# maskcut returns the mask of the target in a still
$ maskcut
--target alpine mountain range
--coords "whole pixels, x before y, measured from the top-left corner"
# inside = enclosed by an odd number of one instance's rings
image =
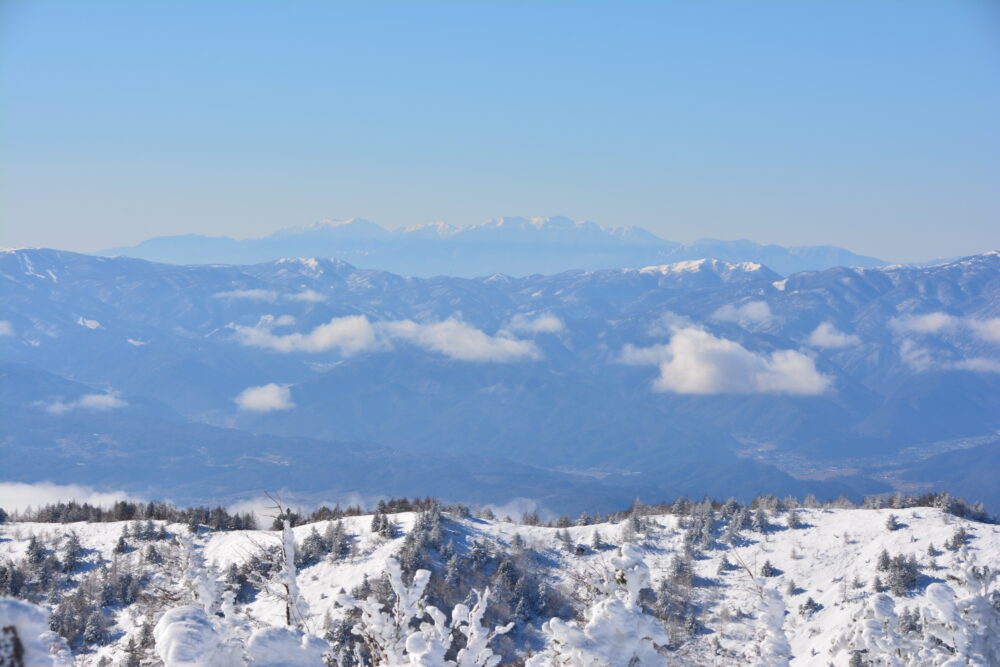
[[[94,256],[50,249],[15,249],[0,253],[0,408],[3,424],[0,463],[10,481],[90,484],[183,502],[227,502],[282,488],[306,499],[430,494],[449,500],[498,505],[526,498],[553,512],[621,508],[637,496],[652,503],[682,495],[750,498],[760,492],[831,497],[941,489],[1000,508],[1000,491],[992,474],[1000,461],[1000,252],[990,252],[927,266],[890,265],[834,247],[786,248],[743,242],[670,243],[641,230],[553,219],[505,219],[463,230],[436,225],[391,232],[364,221],[315,225],[248,241],[171,236]]]

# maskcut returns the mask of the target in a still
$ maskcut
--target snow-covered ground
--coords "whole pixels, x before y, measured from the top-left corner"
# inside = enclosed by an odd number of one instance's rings
[[[492,555],[517,553],[523,567],[528,567],[571,608],[585,616],[601,595],[598,581],[624,543],[632,543],[649,571],[649,590],[640,597],[648,615],[664,607],[658,596],[675,594],[695,618],[685,631],[669,620],[670,647],[661,652],[663,664],[783,664],[780,647],[768,658],[767,632],[783,633],[794,665],[849,665],[853,650],[882,641],[864,634],[866,617],[883,624],[887,599],[893,603],[892,615],[917,610],[926,631],[939,616],[942,623],[961,623],[973,617],[960,603],[974,593],[968,584],[970,566],[1000,570],[1000,526],[963,520],[935,508],[919,507],[903,509],[797,509],[801,527],[787,528],[787,513],[772,514],[770,531],[744,530],[736,547],[723,543],[726,521],[715,514],[710,547],[693,549],[689,586],[677,578],[677,561],[683,557],[692,518],[668,514],[642,517],[637,532],[633,521],[553,528],[445,515],[441,528],[443,542],[452,544],[447,553],[467,554],[474,543],[484,544]],[[114,554],[125,523],[11,523],[0,526],[0,563],[25,560],[32,535],[57,554],[68,534],[75,533],[86,552],[75,581],[84,581],[101,558],[118,568],[152,572],[135,603],[114,608],[109,644],[75,649],[77,664],[123,664],[127,642],[137,642],[142,623],[155,624],[166,610],[201,600],[191,560],[205,559],[207,577],[223,579],[232,565],[241,566],[270,547],[281,547],[281,531],[204,532],[190,539],[186,525],[167,526],[171,539],[153,543],[164,563],[149,563],[144,543],[130,538],[131,552]],[[303,603],[302,632],[322,637],[346,611],[341,594],[355,590],[364,579],[380,580],[418,519],[415,513],[392,514],[397,536],[389,539],[371,531],[372,516],[350,517],[341,520],[351,546],[341,558],[326,557],[298,569],[296,581]],[[249,629],[286,626],[287,599],[264,591],[232,610]],[[873,579],[888,577],[878,566],[883,550],[891,556],[914,556],[920,571],[915,585],[906,593],[873,590]],[[539,628],[547,618],[532,618],[511,632],[520,646],[508,644],[505,659],[519,663],[541,649],[552,633]],[[994,579],[980,594],[989,604],[984,622],[1000,631],[1000,583]],[[298,550],[314,530],[322,536],[335,522],[322,522],[292,528]],[[943,586],[948,585],[959,604],[953,620],[942,617]],[[767,597],[777,593],[786,612],[768,625]],[[903,664],[870,648],[860,656],[872,664]],[[965,544],[954,550],[945,548],[960,528],[967,532]],[[481,580],[490,581],[496,560],[484,563]],[[154,648],[142,652],[144,664],[158,664]],[[50,609],[60,600],[57,594],[35,601]],[[943,650],[923,664],[943,664],[947,651]],[[438,562],[433,577],[443,577],[447,563]],[[886,527],[891,514],[899,521],[896,531]],[[772,576],[760,575],[766,562],[772,566]],[[596,532],[604,544],[594,549]]]

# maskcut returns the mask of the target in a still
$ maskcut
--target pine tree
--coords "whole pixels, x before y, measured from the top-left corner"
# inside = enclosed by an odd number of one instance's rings
[[[63,548],[63,556],[62,563],[64,572],[71,573],[79,566],[81,556],[83,552],[83,548],[75,532],[71,532],[67,538]]]
[[[113,553],[118,555],[127,553],[130,549],[126,540],[127,534],[127,529],[123,527],[123,530],[117,541],[115,546],[113,549]]]
[[[36,535],[31,535],[27,549],[27,560],[29,565],[36,566],[40,565],[44,559],[45,555],[45,551],[41,542]]]

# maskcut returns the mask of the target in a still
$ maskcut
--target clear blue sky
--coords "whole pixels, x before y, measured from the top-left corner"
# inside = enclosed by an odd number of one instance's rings
[[[139,241],[150,236],[191,232],[247,237],[324,218],[364,216],[388,227],[439,220],[462,226],[500,215],[563,215],[613,224],[637,224],[678,242],[709,236],[791,244],[833,243],[890,259],[904,260],[976,252],[1000,246],[1000,3],[956,0],[588,3],[88,1],[2,0],[0,12],[0,246],[40,245],[85,251]]]

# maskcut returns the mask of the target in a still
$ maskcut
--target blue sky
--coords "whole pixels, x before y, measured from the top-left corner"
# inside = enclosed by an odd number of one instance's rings
[[[465,226],[500,215],[563,215],[612,224],[641,225],[672,241],[712,236],[788,244],[833,243],[898,261],[1000,248],[1000,10],[991,2],[856,1],[580,3],[272,2],[61,2],[6,0],[0,8],[0,246],[38,245],[88,251],[160,235],[194,232],[245,237],[325,218],[363,216],[389,227],[438,220]]]

